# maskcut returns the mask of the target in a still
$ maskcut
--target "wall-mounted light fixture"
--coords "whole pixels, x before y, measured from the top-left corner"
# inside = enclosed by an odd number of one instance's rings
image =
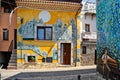
[[[21,17],[17,17],[17,18],[21,25],[22,23],[23,25],[23,18]]]

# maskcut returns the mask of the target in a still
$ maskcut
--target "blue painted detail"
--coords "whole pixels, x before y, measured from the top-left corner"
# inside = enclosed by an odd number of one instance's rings
[[[47,56],[47,52],[46,51],[42,51],[41,54],[45,59]]]
[[[20,26],[18,30],[18,35],[22,35],[22,37],[24,40],[33,39],[34,39],[35,27],[35,26],[37,23],[38,22],[34,19],[33,19],[30,21],[26,22],[26,24]]]
[[[20,59],[25,59],[25,55],[21,53],[19,54],[17,54],[17,58]]]
[[[54,34],[54,39],[55,41],[62,40],[62,41],[65,40],[71,41],[72,39],[72,33],[71,29],[68,29],[68,27],[65,23],[64,25],[60,19],[59,18],[54,26],[54,31],[55,29]]]
[[[58,60],[58,53],[57,49],[53,48],[52,52],[53,50],[53,60]]]
[[[20,42],[18,42],[17,45],[19,47],[23,46],[24,45]]]
[[[43,24],[44,23],[42,19],[41,18],[38,22],[38,24]]]

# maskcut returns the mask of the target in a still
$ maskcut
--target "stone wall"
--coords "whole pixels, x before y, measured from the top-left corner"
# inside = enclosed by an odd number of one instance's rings
[[[95,60],[95,58],[94,54],[81,54],[80,61],[80,65],[93,65]]]

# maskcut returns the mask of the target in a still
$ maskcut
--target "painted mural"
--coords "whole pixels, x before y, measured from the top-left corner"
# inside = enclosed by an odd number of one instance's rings
[[[113,57],[112,58],[117,60],[119,64],[119,65],[120,66],[120,0],[98,0],[97,3],[97,25],[98,33],[97,48],[97,56],[100,57],[102,53],[104,48],[107,48],[109,52],[109,56]],[[120,69],[120,67],[119,66],[119,69]]]
[[[21,37],[24,39],[29,39],[27,40],[32,39],[33,41],[34,37],[35,32],[34,34],[35,30],[35,26],[36,24],[41,22],[40,19],[38,23],[34,18],[33,20],[26,22],[26,24],[20,26],[18,30],[18,34],[23,36]]]
[[[72,36],[71,27],[67,28],[69,27],[65,24],[63,24],[63,23],[59,18],[56,22],[56,24],[54,26],[54,31],[55,29],[54,34],[54,40],[56,41],[60,40],[64,40],[71,41],[72,40]]]
[[[58,59],[58,49],[57,51],[58,46],[59,45],[57,45],[59,41],[69,41],[73,42],[73,46],[76,47],[77,45],[77,39],[81,38],[77,31],[76,24],[75,26],[75,21],[74,16],[75,18],[75,13],[73,12],[68,12],[70,13],[64,12],[51,12],[43,10],[44,11],[34,10],[34,13],[32,10],[27,10],[21,9],[21,10],[17,12],[20,14],[18,14],[20,17],[21,15],[24,20],[23,24],[18,24],[18,36],[17,43],[18,55],[17,53],[18,58],[25,58],[25,54],[34,54],[38,55],[38,59],[40,59],[48,57],[52,57],[52,59],[57,61]],[[37,35],[36,37],[37,30],[36,30],[39,25],[47,26],[48,25],[52,26],[53,30],[53,39],[50,41],[41,41],[37,40]],[[80,52],[80,49],[74,49],[74,53],[76,53]],[[29,16],[29,17],[26,15],[25,17],[22,12],[25,14],[28,14]],[[61,13],[66,15],[61,16]],[[56,16],[54,15],[55,13],[57,14]],[[68,17],[68,14],[72,14],[70,15]],[[49,35],[49,34],[50,33],[46,34]],[[30,12],[31,11],[31,14]],[[28,13],[29,11],[29,14]],[[33,15],[34,14],[36,15]],[[77,59],[78,61],[78,58]]]

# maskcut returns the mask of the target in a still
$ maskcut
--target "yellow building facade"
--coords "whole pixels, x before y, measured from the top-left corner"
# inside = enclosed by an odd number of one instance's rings
[[[73,5],[77,4],[76,7],[75,9],[69,9],[65,7],[65,10],[60,6],[57,4],[58,10],[54,9],[38,9],[30,6],[28,7],[23,8],[23,6],[17,9],[17,18],[18,16],[17,25],[17,67],[20,68],[30,68],[31,65],[35,67],[36,68],[41,68],[42,65],[47,64],[49,64],[46,66],[50,66],[69,65],[76,66],[78,61],[79,64],[80,52],[80,29],[80,23],[79,14],[81,7],[81,5],[77,6],[77,5],[81,3],[76,3]],[[17,3],[19,5],[20,5],[18,1]],[[70,2],[66,2],[67,4]],[[60,3],[58,4],[62,4],[64,3]]]

